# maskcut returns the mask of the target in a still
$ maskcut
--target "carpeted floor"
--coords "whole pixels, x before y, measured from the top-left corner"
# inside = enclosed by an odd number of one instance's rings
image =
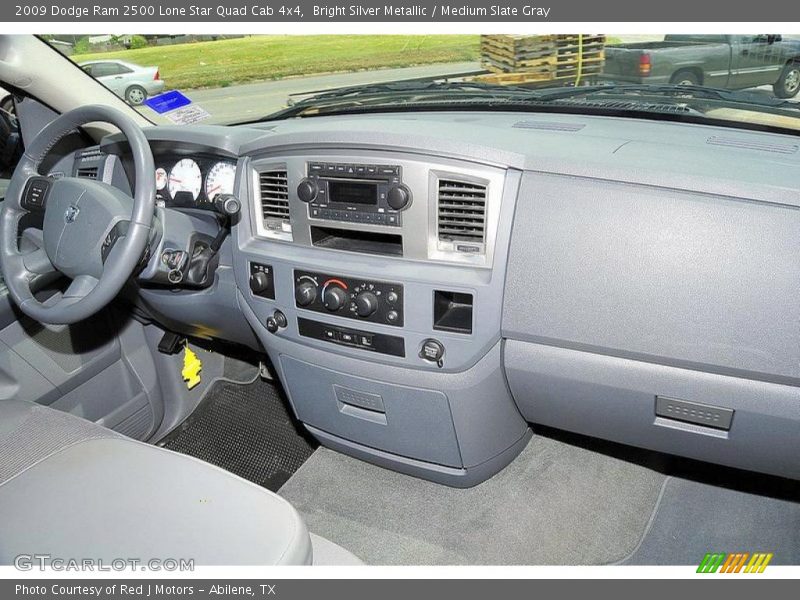
[[[647,526],[666,476],[639,464],[549,438],[535,436],[525,450],[507,469],[483,484],[470,489],[454,489],[395,473],[320,447],[279,492],[303,514],[311,531],[347,548],[369,564],[602,564],[621,560],[634,550]]]
[[[440,564],[651,564],[698,565],[706,552],[773,552],[773,564],[800,564],[800,486],[795,482],[698,463],[552,431],[545,435],[535,435],[523,453],[503,472],[475,488],[460,491],[392,472],[320,447],[279,492],[303,514],[311,531],[347,548],[369,564],[435,565]]]
[[[640,545],[624,564],[662,564],[697,565],[707,552],[765,552],[775,554],[770,564],[800,565],[800,496],[797,482],[773,479],[745,473],[738,474],[750,482],[761,480],[764,485],[758,486],[747,485],[740,489],[670,476],[647,532]],[[753,487],[763,490],[768,488],[778,493],[772,496],[754,492]]]

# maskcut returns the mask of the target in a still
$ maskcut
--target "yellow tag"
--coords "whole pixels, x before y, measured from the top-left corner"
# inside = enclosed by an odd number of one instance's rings
[[[200,383],[201,380],[200,375],[202,368],[202,363],[195,353],[191,350],[187,344],[184,349],[183,367],[181,374],[186,383],[188,389],[190,390]]]

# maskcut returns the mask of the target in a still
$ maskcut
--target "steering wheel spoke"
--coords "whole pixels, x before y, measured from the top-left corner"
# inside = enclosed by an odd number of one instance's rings
[[[44,275],[55,273],[56,269],[50,260],[44,248],[37,248],[37,249],[21,255],[22,262],[25,269],[31,276]]]
[[[63,300],[70,300],[81,299],[89,295],[95,288],[99,282],[98,279],[90,275],[80,275],[73,280],[63,294]]]

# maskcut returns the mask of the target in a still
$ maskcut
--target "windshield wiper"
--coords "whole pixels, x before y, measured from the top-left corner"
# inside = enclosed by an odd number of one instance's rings
[[[758,92],[743,90],[728,90],[696,85],[658,84],[604,84],[592,86],[539,90],[536,94],[537,99],[541,101],[553,101],[564,99],[582,97],[590,97],[604,94],[617,95],[627,94],[641,96],[653,95],[673,97],[683,101],[700,99],[705,100],[715,100],[740,104],[748,104],[767,107],[800,110],[800,104],[764,95]]]
[[[420,82],[416,81],[406,82],[395,82],[338,88],[327,92],[319,93],[295,102],[286,108],[266,116],[258,121],[277,120],[309,114],[320,114],[332,109],[339,111],[349,107],[376,106],[395,106],[399,104],[414,106],[436,102],[449,102],[458,103],[478,100],[485,103],[502,103],[513,99],[522,102],[530,100],[536,92],[528,88],[475,82]]]
[[[477,82],[433,82],[403,81],[341,88],[313,95],[298,101],[285,109],[264,117],[261,121],[270,121],[294,117],[379,109],[383,107],[395,107],[421,108],[433,106],[459,106],[478,104],[493,108],[528,106],[532,108],[549,104],[559,105],[559,101],[602,100],[624,96],[632,101],[629,109],[634,110],[633,101],[640,103],[649,111],[656,111],[653,102],[646,97],[657,97],[689,105],[692,101],[707,100],[728,104],[758,106],[764,108],[800,110],[800,104],[766,96],[756,92],[717,89],[702,86],[659,84],[604,84],[591,86],[532,89],[520,86],[507,86]]]

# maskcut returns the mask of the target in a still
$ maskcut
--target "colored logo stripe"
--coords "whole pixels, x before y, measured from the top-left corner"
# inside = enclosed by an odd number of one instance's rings
[[[745,573],[763,573],[767,566],[775,555],[771,553],[732,553],[728,554],[724,553],[707,553],[696,570],[697,573],[739,573],[743,571]]]

